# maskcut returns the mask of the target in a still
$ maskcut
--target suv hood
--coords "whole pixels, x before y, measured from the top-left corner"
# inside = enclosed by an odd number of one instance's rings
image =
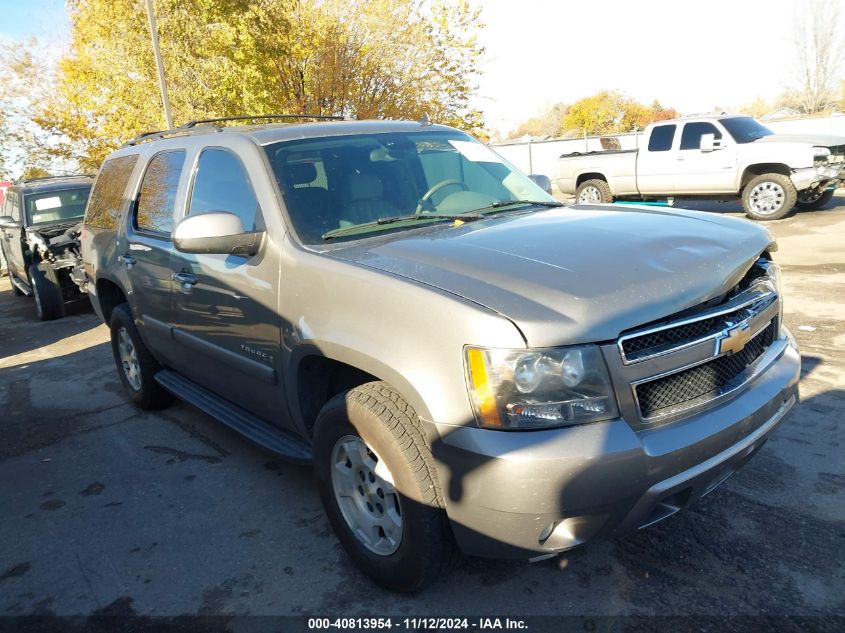
[[[719,296],[732,288],[773,240],[769,232],[753,223],[709,214],[630,207],[576,206],[507,217],[493,217],[455,227],[451,225],[388,240],[373,238],[332,252],[332,256],[428,284],[487,307],[513,320],[531,347],[614,340],[623,330],[664,317]]]
[[[831,147],[845,145],[845,137],[841,136],[812,134],[774,134],[752,141],[756,144],[763,143],[790,143],[805,144],[814,146]]]

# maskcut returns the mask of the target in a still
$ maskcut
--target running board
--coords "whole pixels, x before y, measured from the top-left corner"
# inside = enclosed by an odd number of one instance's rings
[[[27,285],[18,280],[12,273],[9,273],[9,278],[11,283],[21,292],[26,296],[32,296],[32,292],[31,288]]]
[[[304,464],[310,463],[312,459],[312,452],[309,444],[292,434],[273,426],[225,399],[215,394],[172,370],[162,370],[155,375],[155,379],[164,389],[220,421],[261,447],[279,457],[295,463]]]

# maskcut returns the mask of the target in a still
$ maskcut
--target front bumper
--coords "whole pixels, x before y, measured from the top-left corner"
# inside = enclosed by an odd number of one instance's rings
[[[815,188],[842,179],[845,175],[843,172],[843,164],[837,165],[829,165],[797,169],[793,171],[790,177],[794,185],[798,191]]]
[[[446,506],[456,539],[466,554],[498,558],[541,558],[575,547],[596,536],[620,533],[651,525],[708,493],[751,458],[798,400],[800,353],[787,342],[778,357],[736,397],[686,419],[656,428],[635,430],[623,419],[566,428],[529,432],[503,432],[474,428],[427,424]]]

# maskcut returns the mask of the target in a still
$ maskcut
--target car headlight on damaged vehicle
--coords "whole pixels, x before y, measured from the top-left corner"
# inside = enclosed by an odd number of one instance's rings
[[[611,419],[618,416],[617,405],[605,362],[598,347],[594,345],[518,350],[465,347],[465,361],[469,391],[479,426],[503,430],[538,429],[572,425]]]

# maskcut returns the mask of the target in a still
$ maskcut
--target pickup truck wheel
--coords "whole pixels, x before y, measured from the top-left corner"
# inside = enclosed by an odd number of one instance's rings
[[[594,204],[609,203],[613,202],[613,196],[608,184],[606,181],[599,179],[593,179],[582,182],[577,188],[575,194],[577,204]]]
[[[42,263],[30,265],[29,275],[38,318],[42,321],[47,321],[62,318],[65,314],[63,297],[60,282],[54,269],[48,265]]]
[[[829,188],[821,192],[810,193],[806,190],[798,192],[796,206],[800,210],[815,210],[820,209],[827,205],[833,197],[835,189]]]
[[[319,415],[314,430],[314,467],[319,491],[327,515],[342,545],[360,569],[382,586],[398,592],[416,592],[453,567],[459,557],[435,478],[430,451],[419,429],[416,413],[394,389],[380,381],[354,388],[335,397],[324,406]]]
[[[128,304],[123,303],[113,309],[110,320],[111,340],[113,354],[121,380],[131,400],[140,408],[149,410],[162,408],[171,402],[173,397],[155,381],[155,374],[161,369],[144,344],[136,327]]]
[[[747,216],[753,219],[763,221],[781,219],[796,205],[797,197],[797,192],[791,180],[785,175],[774,173],[770,173],[755,177],[748,183],[743,191],[742,198],[743,206]]]

